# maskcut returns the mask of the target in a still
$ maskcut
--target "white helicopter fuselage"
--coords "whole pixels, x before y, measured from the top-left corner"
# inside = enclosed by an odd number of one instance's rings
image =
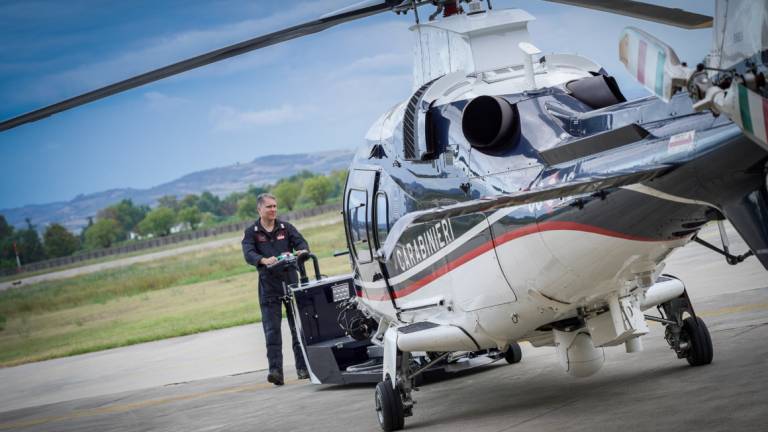
[[[360,304],[382,323],[378,331],[426,322],[435,327],[399,335],[397,345],[401,351],[469,351],[505,347],[510,343],[525,338],[538,345],[555,343],[556,332],[538,330],[550,323],[581,315],[604,316],[606,305],[616,304],[613,319],[620,313],[636,314],[635,321],[610,331],[598,342],[604,346],[619,344],[648,332],[640,311],[680,295],[684,288],[678,280],[654,285],[669,253],[689,242],[693,234],[672,239],[642,238],[592,227],[537,223],[504,232],[495,232],[500,221],[517,212],[535,217],[573,203],[576,196],[501,208],[480,218],[460,233],[461,218],[440,220],[393,254],[390,263],[402,270],[387,280],[357,280]],[[422,61],[415,66],[416,88],[433,80],[420,101],[426,106],[439,106],[484,95],[522,94],[534,97],[543,89],[561,86],[568,82],[591,76],[601,67],[584,57],[566,54],[548,54],[543,62],[529,57],[537,50],[530,43],[525,24],[533,17],[521,11],[488,11],[488,17],[457,15],[438,23],[414,26],[419,48],[430,45],[432,62]],[[377,144],[389,152],[397,152],[395,138],[401,133],[408,100],[383,115],[368,132],[366,152]],[[501,191],[511,179],[535,178],[545,168],[539,163],[495,172],[481,172],[484,182],[498,182]],[[624,190],[624,193],[657,201],[653,190]],[[472,160],[471,151],[457,145],[451,158]],[[483,57],[484,53],[508,51],[503,60],[514,63],[498,64],[498,57]],[[706,203],[674,203],[700,210]],[[386,286],[400,286],[394,302]],[[424,59],[424,53],[417,48],[417,59]]]

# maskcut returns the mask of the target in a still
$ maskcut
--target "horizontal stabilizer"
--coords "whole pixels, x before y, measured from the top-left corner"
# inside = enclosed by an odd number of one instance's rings
[[[553,165],[595,154],[642,140],[648,136],[649,132],[637,124],[632,123],[628,125],[601,133],[568,142],[553,148],[540,152],[541,157],[549,164]]]
[[[570,196],[592,193],[604,189],[621,187],[644,182],[659,177],[669,171],[672,167],[668,165],[654,165],[639,168],[631,172],[621,171],[558,184],[551,186],[543,186],[535,187],[530,190],[467,201],[449,206],[414,212],[404,215],[393,226],[384,245],[378,252],[379,259],[389,260],[402,234],[410,227],[417,224],[474,213],[492,211],[508,207],[517,206]]]

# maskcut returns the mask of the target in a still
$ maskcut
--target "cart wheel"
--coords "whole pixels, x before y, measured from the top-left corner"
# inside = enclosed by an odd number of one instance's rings
[[[505,360],[510,364],[514,364],[520,362],[522,358],[522,352],[521,348],[517,342],[513,342],[505,352],[504,355]]]
[[[713,348],[710,334],[703,320],[699,318],[687,317],[683,323],[683,331],[688,338],[690,345],[686,359],[690,365],[695,366],[710,364],[713,358]]]
[[[383,381],[378,383],[375,390],[375,405],[378,421],[381,428],[387,432],[404,429],[404,410],[399,388],[393,388],[388,377]]]

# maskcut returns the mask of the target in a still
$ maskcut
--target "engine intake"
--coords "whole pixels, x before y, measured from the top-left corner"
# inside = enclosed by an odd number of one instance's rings
[[[621,92],[615,79],[611,76],[599,75],[590,77],[584,78],[568,82],[565,86],[571,93],[572,96],[594,109],[599,109],[627,101]]]
[[[462,116],[462,130],[465,137],[472,147],[482,150],[493,149],[506,145],[513,146],[516,142],[520,127],[519,115],[516,107],[501,97],[483,95],[475,98],[465,106]]]

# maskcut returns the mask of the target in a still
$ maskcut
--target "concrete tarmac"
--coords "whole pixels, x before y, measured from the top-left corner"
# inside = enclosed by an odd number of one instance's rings
[[[621,346],[608,349],[604,368],[593,377],[578,379],[567,376],[558,365],[553,348],[534,348],[525,344],[523,361],[516,365],[496,364],[443,381],[426,383],[415,396],[414,416],[406,419],[406,430],[477,431],[543,431],[620,430],[624,432],[654,430],[766,430],[768,385],[768,273],[752,258],[738,267],[727,266],[719,256],[694,243],[670,256],[668,270],[685,280],[695,306],[710,328],[715,349],[714,364],[695,368],[676,358],[663,339],[663,327],[653,324],[651,333],[643,338],[645,351],[627,355]],[[318,386],[294,379],[291,355],[285,350],[287,385],[277,389],[265,382],[263,346],[259,326],[247,326],[0,370],[0,430],[41,431],[377,431],[373,405],[373,386]]]

